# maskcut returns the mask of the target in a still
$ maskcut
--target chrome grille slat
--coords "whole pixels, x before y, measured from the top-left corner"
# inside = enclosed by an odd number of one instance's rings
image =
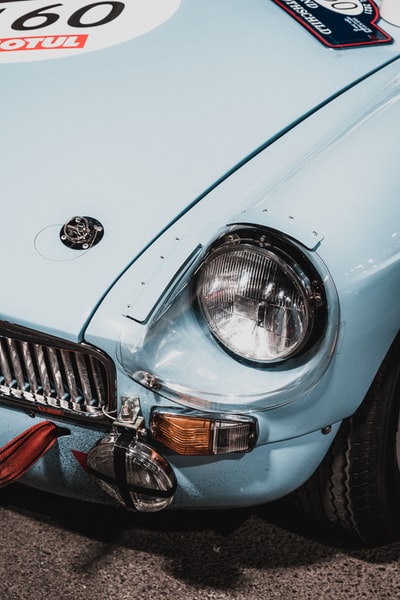
[[[90,382],[89,375],[86,362],[85,360],[85,356],[77,355],[76,358],[78,368],[80,377],[80,381],[82,388],[83,393],[84,401],[86,405],[91,406],[93,398],[92,395],[92,390]]]
[[[30,346],[27,342],[21,342],[22,350],[22,355],[24,367],[24,371],[26,374],[29,384],[30,391],[34,394],[37,394],[39,390],[38,382],[35,370]]]
[[[7,351],[7,342],[5,338],[0,338],[0,367],[2,376],[7,386],[11,387],[13,381],[13,377],[11,371],[10,363]]]
[[[115,408],[115,377],[114,366],[111,360],[101,352],[89,346],[69,342],[48,336],[44,337],[31,330],[7,324],[5,335],[1,326],[5,322],[0,322],[0,402],[2,397],[8,401],[12,400],[44,410],[46,406],[50,408],[82,416],[94,416],[103,414],[103,409],[109,412]],[[16,335],[10,335],[14,327]]]
[[[92,356],[89,358],[92,376],[93,378],[93,384],[96,391],[96,395],[98,398],[102,398],[102,381],[101,374],[99,370],[99,367],[96,361],[95,362]]]
[[[51,379],[53,383],[54,387],[54,397],[50,396],[49,399],[49,403],[55,406],[59,406],[59,401],[65,398],[65,393],[62,374],[59,363],[56,349],[50,347],[46,349],[49,360]]]
[[[21,391],[26,389],[25,380],[18,352],[16,341],[11,339],[7,339],[10,357],[11,362],[13,366],[13,372],[15,379],[15,387]]]
[[[36,364],[38,369],[38,375],[41,382],[41,388],[43,391],[42,393],[46,396],[51,396],[51,385],[50,380],[48,374],[48,370],[45,357],[44,350],[42,346],[38,344],[34,344],[34,351],[36,360]]]
[[[80,402],[78,401],[83,398],[78,388],[74,367],[73,363],[71,359],[71,353],[65,349],[60,351],[65,370],[66,378],[69,391],[70,400],[69,405]]]

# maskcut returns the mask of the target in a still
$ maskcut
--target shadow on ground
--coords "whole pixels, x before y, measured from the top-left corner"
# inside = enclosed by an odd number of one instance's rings
[[[232,590],[240,584],[244,566],[256,569],[276,569],[312,565],[322,561],[330,561],[336,553],[345,553],[354,558],[373,563],[390,563],[400,559],[400,543],[374,548],[346,548],[337,541],[326,537],[309,523],[300,520],[288,508],[286,502],[278,502],[265,507],[239,510],[209,511],[168,511],[152,514],[129,513],[122,509],[98,505],[62,498],[16,484],[0,491],[0,509],[26,517],[71,533],[76,533],[95,542],[95,551],[89,555],[77,558],[75,568],[87,574],[99,560],[112,553],[117,548],[124,548],[143,553],[153,554],[163,559],[163,570],[173,577],[192,585],[201,585],[206,571],[208,585],[218,589]]]

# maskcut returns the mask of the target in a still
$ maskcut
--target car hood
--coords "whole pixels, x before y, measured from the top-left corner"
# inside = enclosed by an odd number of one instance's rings
[[[165,228],[227,174],[330,99],[395,57],[397,44],[336,51],[328,49],[270,0],[203,1],[184,0],[176,2],[176,10],[156,28],[115,45],[70,57],[0,63],[2,123],[0,158],[2,181],[2,318],[73,339],[78,339],[95,308],[123,271]],[[104,228],[103,240],[89,251],[66,248],[59,239],[60,228],[75,214],[96,218]]]

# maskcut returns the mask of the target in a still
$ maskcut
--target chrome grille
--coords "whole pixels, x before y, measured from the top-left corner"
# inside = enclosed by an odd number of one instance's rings
[[[11,400],[43,410],[47,407],[64,412],[90,416],[102,415],[103,411],[112,412],[115,404],[115,379],[114,366],[110,358],[101,352],[90,346],[72,343],[49,336],[44,336],[32,330],[0,322],[0,394],[4,400]]]

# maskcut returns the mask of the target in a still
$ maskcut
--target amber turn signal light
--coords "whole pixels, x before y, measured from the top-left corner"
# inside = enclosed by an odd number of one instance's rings
[[[211,455],[238,452],[248,452],[255,446],[257,433],[256,420],[249,417],[225,418],[206,415],[186,415],[177,413],[161,412],[154,409],[151,419],[151,432],[154,439],[180,455]]]

